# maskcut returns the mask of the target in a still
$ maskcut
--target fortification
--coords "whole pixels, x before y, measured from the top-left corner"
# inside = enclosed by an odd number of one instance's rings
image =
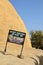
[[[29,48],[30,47],[31,48],[31,42],[30,42],[30,39],[28,34],[26,28],[22,20],[16,11],[15,9],[12,5],[8,0],[0,0],[0,47],[2,47],[4,45],[5,46],[6,43],[7,37],[8,36],[8,32],[11,29],[11,30],[16,30],[17,31],[25,32],[26,33],[25,43],[24,43],[24,48],[27,48],[28,47]],[[17,49],[18,47],[21,47],[15,44],[13,45],[13,44],[11,44],[11,47],[12,45],[15,47],[17,46]],[[9,44],[11,43],[8,43],[8,46],[10,46]],[[15,46],[14,45],[15,45]],[[4,48],[4,47],[3,48]]]

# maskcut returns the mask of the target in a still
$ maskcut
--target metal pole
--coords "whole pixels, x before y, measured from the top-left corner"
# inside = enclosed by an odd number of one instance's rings
[[[7,46],[7,41],[6,44],[4,51],[6,54]]]
[[[20,56],[21,58],[22,54],[24,45],[22,45]]]
[[[17,55],[17,57],[22,59],[23,58],[22,54],[24,45],[22,45],[21,51],[20,55]]]
[[[4,55],[6,53],[7,47],[8,40],[8,36],[7,35],[7,39],[4,51]],[[9,36],[9,31],[8,34]]]

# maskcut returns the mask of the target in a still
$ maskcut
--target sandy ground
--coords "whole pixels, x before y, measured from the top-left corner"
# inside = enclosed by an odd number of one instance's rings
[[[5,0],[0,0],[0,7],[1,5],[0,13],[1,17],[0,18],[0,65],[43,65],[43,51],[38,49],[30,48],[28,48],[32,46],[31,45],[30,39],[28,35],[27,31],[23,22],[19,15],[18,15],[16,11],[13,7],[9,1]],[[3,54],[5,47],[6,40],[8,33],[9,29],[14,29],[15,30],[22,31],[26,32],[26,39],[24,45],[25,43],[23,51],[23,57],[24,55],[23,59],[18,58],[17,55],[20,54],[21,48],[21,46],[16,45],[8,43],[7,50],[5,55]],[[19,23],[18,24],[18,22],[19,22]],[[15,24],[14,25],[14,23],[15,23]]]
[[[32,48],[27,48],[24,50],[23,51],[23,59],[18,58],[17,55],[21,53],[18,52],[20,52],[19,48],[13,46],[15,45],[12,44],[10,45],[8,45],[6,54],[5,55],[3,54],[5,46],[6,45],[0,45],[0,65],[43,65],[43,51],[38,49]]]

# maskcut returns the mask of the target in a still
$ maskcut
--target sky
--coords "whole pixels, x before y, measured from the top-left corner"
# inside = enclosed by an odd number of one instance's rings
[[[12,4],[16,10],[17,12],[20,16],[22,20],[23,20],[28,31],[30,33],[31,30],[35,31],[36,30],[42,30],[43,32],[43,0],[9,0]]]

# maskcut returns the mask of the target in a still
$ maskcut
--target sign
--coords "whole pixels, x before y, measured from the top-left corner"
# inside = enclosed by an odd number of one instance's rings
[[[16,44],[23,45],[24,43],[25,38],[26,34],[26,33],[13,30],[9,30],[7,42],[16,43]]]
[[[8,42],[15,43],[21,45],[22,45],[21,51],[19,56],[18,54],[19,59],[20,58],[22,58],[22,53],[24,45],[24,44],[26,33],[18,31],[13,30],[9,30],[9,31],[6,43],[4,51],[4,55],[7,49],[7,44]]]

